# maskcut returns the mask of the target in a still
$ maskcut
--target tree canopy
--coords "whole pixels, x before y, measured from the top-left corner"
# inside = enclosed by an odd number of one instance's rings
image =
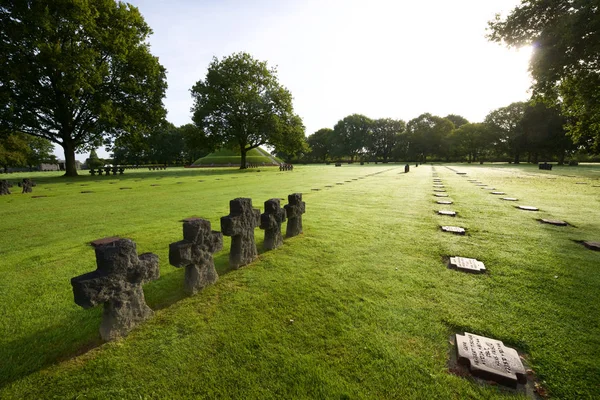
[[[191,90],[194,101],[192,119],[199,129],[207,147],[213,149],[224,147],[239,149],[241,154],[241,169],[246,168],[246,152],[261,145],[269,145],[274,147],[276,151],[291,154],[305,148],[304,126],[300,117],[294,113],[291,93],[279,83],[276,68],[269,68],[266,62],[254,59],[250,54],[241,52],[233,54],[222,59],[213,58],[205,79],[197,82]]]
[[[524,0],[503,19],[498,14],[495,20],[489,22],[490,31],[488,36],[490,40],[503,43],[509,46],[533,45],[534,50],[530,65],[530,71],[535,81],[533,87],[535,96],[549,102],[561,105],[563,113],[567,118],[567,129],[574,138],[587,144],[591,149],[600,150],[600,0]]]
[[[352,114],[337,122],[333,129],[336,138],[336,142],[334,148],[334,154],[338,156],[349,155],[352,161],[366,150],[369,143],[372,125],[372,120],[365,116],[360,114]]]
[[[164,118],[165,112],[162,102],[167,85],[165,70],[150,52],[146,40],[152,32],[137,8],[129,4],[112,0],[57,0],[49,2],[31,1],[3,2],[0,8],[0,128],[10,132],[20,132],[47,139],[63,147],[65,153],[66,175],[76,175],[75,152],[97,147],[109,137],[117,137],[155,124]]]

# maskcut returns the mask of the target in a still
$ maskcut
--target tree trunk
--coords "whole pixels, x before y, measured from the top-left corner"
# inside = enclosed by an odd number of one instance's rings
[[[520,162],[520,152],[515,152],[514,155],[514,164],[519,164]]]
[[[246,160],[246,155],[247,151],[244,145],[240,147],[241,155],[241,160],[240,169],[247,169]]]
[[[75,152],[75,145],[71,141],[65,140],[62,145],[64,150],[65,162],[65,176],[72,177],[78,176],[76,165]]]

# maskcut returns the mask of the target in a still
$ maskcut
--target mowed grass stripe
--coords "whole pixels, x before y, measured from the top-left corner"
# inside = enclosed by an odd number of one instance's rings
[[[0,392],[0,397],[151,397],[340,398],[505,398],[496,387],[482,387],[447,373],[448,335],[457,329],[492,336],[529,353],[532,365],[555,397],[588,397],[597,392],[597,375],[598,279],[592,275],[598,255],[569,240],[576,228],[544,226],[534,221],[535,213],[522,213],[450,171],[438,170],[460,214],[455,218],[470,229],[466,237],[441,233],[438,224],[450,218],[434,215],[439,206],[432,195],[430,166],[413,167],[408,175],[392,170],[316,193],[309,188],[389,169],[375,166],[301,167],[283,175],[269,171],[238,176],[234,188],[215,180],[199,190],[190,183],[175,185],[183,177],[163,178],[165,186],[119,192],[127,210],[116,216],[91,210],[96,219],[104,215],[101,229],[75,204],[70,211],[55,216],[56,223],[79,226],[79,235],[66,231],[51,243],[6,252],[12,264],[2,264],[2,273],[19,268],[10,278],[10,287],[23,277],[37,290],[32,297],[26,284],[6,295],[2,285],[1,300],[16,299],[5,307],[18,327],[8,342],[8,324],[2,323],[2,356],[17,361],[1,368],[14,376]],[[286,197],[289,188],[306,193],[305,235],[286,241],[282,249],[261,254],[255,263],[237,271],[228,271],[226,250],[215,256],[221,277],[218,283],[190,299],[182,293],[183,271],[166,265],[168,243],[181,239],[181,218],[195,214],[210,219],[217,230],[219,217],[228,213],[228,200],[248,193],[257,208],[269,197]],[[161,279],[145,286],[146,298],[157,315],[121,341],[104,345],[77,358],[27,374],[72,353],[72,349],[95,344],[101,309],[83,310],[73,304],[68,278],[95,269],[92,249],[84,245],[94,228],[102,232],[125,230],[138,242],[138,251],[155,251],[161,258]],[[484,259],[490,272],[485,276],[475,276],[446,269],[441,258],[452,253]],[[13,221],[27,239],[12,235],[19,249],[46,234]],[[504,174],[491,171],[487,182],[512,195],[520,186],[491,182]],[[577,227],[578,235],[591,235],[594,231]],[[15,197],[1,207],[25,201]],[[597,210],[589,210],[588,217],[598,220]],[[97,197],[109,201],[113,192]],[[29,222],[44,216],[32,213]],[[71,192],[60,192],[64,202]],[[499,208],[501,216],[486,211]],[[583,366],[589,373],[576,372]],[[36,265],[31,252],[39,258]]]

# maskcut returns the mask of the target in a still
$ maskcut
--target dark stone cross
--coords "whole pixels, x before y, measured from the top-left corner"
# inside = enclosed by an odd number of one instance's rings
[[[31,193],[34,186],[36,186],[34,182],[30,179],[28,178],[24,178],[22,182],[18,185],[22,187],[22,193]]]
[[[405,171],[403,172],[408,173],[410,170],[410,168],[408,164],[405,165]]]
[[[236,269],[253,261],[257,255],[257,251],[254,236],[254,229],[260,225],[260,210],[252,208],[252,200],[249,198],[237,198],[230,201],[230,214],[221,218],[221,230],[224,235],[232,237],[229,259],[230,266]]]
[[[184,283],[186,292],[193,295],[207,286],[214,283],[218,280],[218,275],[215,268],[213,254],[223,248],[223,236],[221,232],[211,230],[211,225],[210,221],[200,218],[189,218],[183,220],[183,240],[169,244],[169,260],[170,264],[176,267],[185,267],[185,279]]]
[[[100,328],[101,337],[108,341],[124,336],[139,323],[152,316],[153,312],[147,305],[145,301],[142,284],[159,278],[158,256],[151,253],[144,253],[138,257],[135,243],[129,239],[107,238],[92,243],[95,247],[97,270],[71,279],[75,303],[84,308],[90,308],[100,304],[104,304],[103,316]]]
[[[260,228],[265,230],[265,236],[263,246],[265,250],[271,250],[277,248],[283,244],[283,239],[281,231],[281,225],[286,219],[286,212],[280,205],[280,199],[274,198],[269,200],[265,201],[264,206],[265,212],[261,216]]]
[[[7,195],[11,194],[10,189],[11,185],[8,180],[0,180],[0,195]]]
[[[305,203],[302,199],[302,193],[295,193],[288,195],[288,204],[284,206],[288,220],[286,231],[286,237],[292,237],[302,233],[302,216],[305,212]]]

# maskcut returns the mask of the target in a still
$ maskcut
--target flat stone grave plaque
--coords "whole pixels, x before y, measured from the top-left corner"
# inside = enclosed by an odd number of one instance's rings
[[[118,189],[123,190],[129,190],[133,188],[129,187],[121,187]]]
[[[436,201],[437,204],[441,204],[448,205],[453,204],[453,202],[449,200],[440,200]]]
[[[434,192],[446,192],[446,190],[444,189],[434,189]]]
[[[454,233],[460,235],[464,235],[465,233],[465,229],[461,227],[451,226],[443,226],[441,227],[442,231],[447,232]]]
[[[560,226],[567,226],[568,224],[567,222],[559,220],[545,219],[541,219],[540,222],[553,225]]]
[[[464,172],[457,172],[458,175],[465,175],[468,173]]]
[[[482,189],[487,190],[496,190],[496,188],[492,187],[482,187]]]
[[[204,180],[198,180],[198,182],[204,182]]]
[[[458,362],[468,365],[472,375],[487,380],[491,380],[506,386],[516,388],[518,383],[525,384],[527,383],[526,371],[516,350],[505,346],[501,341],[465,332],[464,335],[456,334],[456,347]]]
[[[348,183],[351,183],[351,180],[347,180],[344,182]]]
[[[340,182],[335,183],[338,185],[342,185],[345,183]]]
[[[95,193],[93,191],[87,190],[85,191],[81,191],[80,193],[84,194],[91,193]]]
[[[448,197],[448,194],[440,193],[435,193],[434,196],[439,197]]]
[[[324,187],[331,188],[334,186],[332,185],[327,185]]]
[[[310,190],[315,191],[319,191],[322,189],[317,188],[313,188]]]
[[[445,186],[441,184],[434,184],[433,187],[436,188],[444,188]]]
[[[43,195],[34,195],[36,196],[31,196],[31,198],[44,198],[49,196]]]
[[[484,186],[484,187],[488,185],[482,183],[478,183],[475,185],[480,186]]]
[[[529,211],[539,211],[539,208],[531,206],[517,206],[518,209]]]
[[[471,258],[459,257],[450,257],[449,268],[456,269],[460,271],[466,272],[477,273],[484,273],[486,269],[484,263],[475,259]]]
[[[600,242],[588,241],[584,241],[583,244],[586,248],[597,251],[600,251]]]
[[[491,194],[496,195],[504,195],[507,193],[503,192],[497,191],[492,191]]]
[[[585,185],[589,183],[585,182],[576,182],[576,184],[581,185]]]
[[[457,213],[455,211],[445,210],[439,210],[438,213],[440,215],[450,216],[455,217]]]
[[[479,182],[475,179],[468,179],[468,182]]]
[[[150,186],[154,187],[159,186],[161,185],[157,184],[151,184]]]
[[[508,201],[518,201],[518,199],[516,198],[509,197],[500,198],[503,200]]]

